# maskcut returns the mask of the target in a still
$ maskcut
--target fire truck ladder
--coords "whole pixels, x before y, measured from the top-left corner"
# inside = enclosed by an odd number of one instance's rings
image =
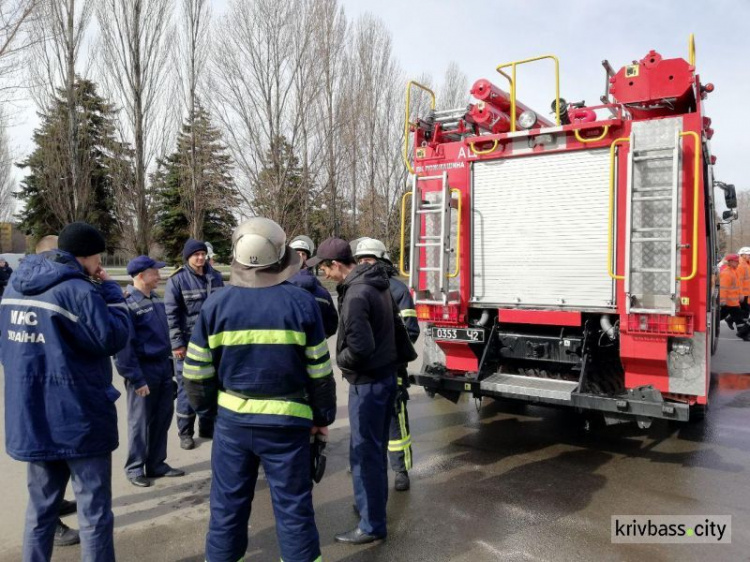
[[[676,314],[679,289],[679,264],[681,148],[680,124],[674,119],[634,122],[630,140],[627,192],[625,265],[626,271],[624,288],[627,298],[626,313]]]
[[[409,286],[414,292],[416,304],[426,304],[443,305],[458,303],[457,295],[450,291],[449,279],[456,276],[458,272],[450,273],[452,189],[449,187],[447,171],[440,175],[430,176],[412,176],[411,236],[409,282]],[[440,192],[430,192],[438,194],[437,200],[427,201],[420,184],[432,180],[441,180],[442,186]],[[422,227],[428,223],[431,217],[437,220],[438,228],[436,234],[427,228]],[[422,282],[426,282],[427,290],[420,289],[420,277],[425,274]],[[434,285],[426,280],[435,280]],[[434,289],[429,291],[430,285]]]

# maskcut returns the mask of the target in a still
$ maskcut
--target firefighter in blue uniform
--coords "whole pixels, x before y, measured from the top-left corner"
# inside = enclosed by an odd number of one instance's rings
[[[300,261],[296,253],[286,245],[286,236],[280,226],[269,219],[253,218],[238,227],[233,236],[233,258],[230,287],[209,298],[204,305],[189,344],[184,369],[184,384],[192,405],[198,411],[219,404],[212,451],[212,482],[210,494],[210,519],[205,558],[209,562],[235,562],[243,559],[248,543],[248,524],[259,465],[262,464],[272,498],[281,557],[284,562],[312,562],[321,560],[318,531],[315,524],[312,496],[310,436],[319,433],[327,436],[327,426],[334,421],[336,410],[335,383],[319,309],[314,298],[307,292],[286,281],[299,270]]]
[[[206,243],[190,238],[185,244],[182,255],[185,265],[172,274],[167,283],[164,300],[168,321],[171,344],[174,358],[178,389],[176,411],[178,433],[181,448],[189,450],[194,448],[194,430],[196,411],[190,406],[182,384],[182,370],[188,342],[202,305],[211,293],[224,286],[221,274],[208,264]],[[199,437],[211,438],[213,434],[215,411],[197,411],[199,419]]]
[[[407,407],[409,382],[406,365],[399,365],[397,375],[397,394],[390,426],[390,438],[388,446],[390,464],[395,473],[395,490],[406,491],[411,487],[408,473],[412,466],[412,448]],[[413,300],[407,286],[397,278],[398,272],[393,266],[383,241],[371,238],[361,238],[358,243],[354,255],[359,263],[375,263],[379,261],[385,265],[389,276],[389,286],[391,294],[399,309],[410,339],[414,343],[418,339],[420,331]]]
[[[127,266],[127,271],[134,283],[126,288],[126,302],[130,310],[131,330],[127,346],[116,355],[115,363],[120,374],[125,378],[128,412],[128,455],[125,466],[126,476],[134,486],[148,487],[153,484],[149,477],[178,477],[184,475],[184,471],[166,465],[168,433],[174,410],[173,371],[168,323],[163,300],[154,292],[160,280],[159,269],[165,267],[166,263],[156,261],[144,254],[131,260]]]
[[[111,452],[118,447],[117,415],[114,402],[120,394],[112,385],[111,357],[125,345],[130,323],[122,291],[101,267],[100,253],[105,250],[105,239],[95,228],[85,223],[71,223],[60,232],[57,251],[25,257],[12,279],[0,306],[1,353],[5,376],[6,450],[14,459],[27,462],[29,501],[26,514],[23,554],[24,562],[48,561],[51,557],[59,509],[69,479],[77,500],[82,560],[106,562],[115,561],[113,541],[113,516],[111,508]]]
[[[327,339],[336,333],[338,325],[338,315],[331,296],[330,292],[325,289],[313,272],[311,268],[306,267],[306,262],[312,255],[314,251],[314,245],[312,241],[308,236],[296,236],[289,245],[300,257],[302,265],[299,272],[289,279],[289,282],[306,290],[312,294],[318,303],[322,316],[324,329]]]

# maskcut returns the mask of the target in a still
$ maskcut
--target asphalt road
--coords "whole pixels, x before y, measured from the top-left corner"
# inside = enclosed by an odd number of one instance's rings
[[[726,330],[714,363],[712,404],[707,421],[697,425],[679,425],[657,422],[647,432],[627,424],[586,433],[579,418],[565,411],[490,401],[478,405],[464,398],[457,406],[441,398],[429,399],[420,388],[413,388],[410,406],[415,461],[411,492],[392,493],[388,508],[389,532],[388,540],[359,548],[335,544],[333,536],[358,524],[352,509],[351,482],[346,470],[349,432],[346,416],[347,384],[338,377],[339,419],[331,429],[327,474],[314,493],[324,561],[436,561],[557,560],[750,560],[750,346]],[[114,499],[116,552],[120,561],[201,562],[207,525],[211,443],[201,439],[195,451],[180,450],[174,425],[170,433],[170,463],[189,472],[184,478],[159,480],[149,489],[131,487],[122,471],[125,453],[123,445],[114,454]],[[612,545],[610,538],[610,519],[613,514],[701,514],[734,516],[731,545]],[[24,465],[2,454],[0,464],[4,492],[0,517],[0,561],[19,561],[26,493]],[[247,560],[279,560],[268,488],[260,479],[253,507]],[[56,548],[52,559],[59,562],[80,560],[79,547]],[[122,441],[125,435],[125,401],[118,400]],[[65,517],[70,526],[77,527],[76,515]]]

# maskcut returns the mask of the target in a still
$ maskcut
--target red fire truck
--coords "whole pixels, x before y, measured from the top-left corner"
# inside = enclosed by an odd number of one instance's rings
[[[600,411],[608,423],[636,420],[644,428],[656,417],[683,421],[704,415],[708,402],[711,355],[717,344],[719,325],[716,218],[710,140],[714,133],[702,103],[714,88],[696,75],[694,42],[691,35],[688,58],[666,59],[654,51],[616,71],[604,60],[606,87],[599,106],[567,102],[559,96],[559,60],[551,54],[497,66],[507,90],[483,78],[470,89],[475,100],[468,107],[436,111],[434,93],[414,81],[407,86],[404,159],[410,171],[411,188],[402,201],[401,269],[414,293],[418,318],[427,326],[423,367],[411,377],[428,391],[456,400],[461,393]],[[544,60],[555,65],[554,123],[517,101],[517,66]],[[416,119],[410,116],[411,93],[418,87],[429,94],[433,109]],[[734,190],[718,181],[730,209],[737,207]]]

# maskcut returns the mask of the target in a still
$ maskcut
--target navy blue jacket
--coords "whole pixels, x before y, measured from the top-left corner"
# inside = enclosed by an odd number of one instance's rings
[[[308,268],[304,268],[287,281],[310,292],[315,298],[320,308],[322,317],[325,334],[327,338],[332,336],[336,333],[338,325],[338,315],[331,294],[322,285],[315,275]]]
[[[395,269],[392,274],[389,270],[389,286],[391,294],[399,309],[410,339],[412,343],[416,342],[420,334],[420,330],[414,303],[408,288],[403,282],[395,278]]]
[[[256,426],[278,426],[297,427],[326,426],[334,422],[336,411],[335,383],[319,308],[311,294],[287,282],[265,288],[229,287],[210,297],[203,306],[188,347],[183,373],[183,383],[191,404],[197,410],[210,409],[218,403],[218,417],[234,424]]]
[[[199,275],[187,264],[171,275],[167,283],[164,299],[169,326],[169,333],[172,349],[186,347],[189,341],[196,321],[202,305],[211,293],[224,286],[221,274],[207,263],[204,267],[204,275]]]
[[[6,449],[13,458],[24,461],[47,461],[110,454],[118,445],[117,416],[114,402],[120,394],[112,385],[111,357],[125,345],[130,323],[122,291],[114,281],[93,283],[72,255],[58,250],[44,256],[34,255],[26,257],[13,275],[0,306],[1,356],[5,374],[5,415]]]
[[[155,292],[147,296],[130,284],[126,290],[126,301],[130,313],[131,327],[127,344],[115,357],[115,364],[121,376],[128,380],[136,389],[148,384],[153,385],[172,376],[171,357],[171,346],[164,302]]]

